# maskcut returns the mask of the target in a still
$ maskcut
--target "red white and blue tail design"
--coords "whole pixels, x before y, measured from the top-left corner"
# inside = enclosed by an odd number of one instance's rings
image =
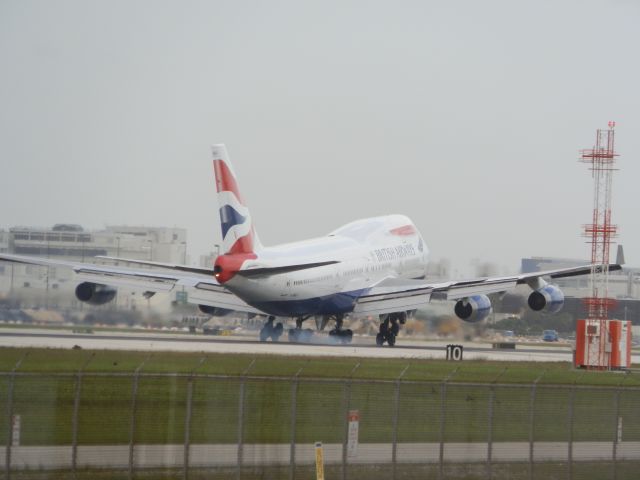
[[[223,244],[220,254],[243,254],[254,253],[262,247],[254,230],[250,213],[240,193],[235,175],[231,166],[225,145],[221,144],[212,146],[214,172],[216,179],[216,184]]]

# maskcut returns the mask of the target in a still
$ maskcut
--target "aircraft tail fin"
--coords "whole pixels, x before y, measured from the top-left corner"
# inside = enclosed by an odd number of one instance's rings
[[[239,190],[237,180],[229,159],[225,145],[220,144],[212,146],[213,163],[219,208],[220,223],[222,232],[222,240],[223,244],[220,253],[227,254],[254,253],[262,248],[255,231],[250,213]]]
[[[616,264],[620,265],[624,265],[625,261],[623,247],[622,245],[618,245],[617,250],[616,260]]]

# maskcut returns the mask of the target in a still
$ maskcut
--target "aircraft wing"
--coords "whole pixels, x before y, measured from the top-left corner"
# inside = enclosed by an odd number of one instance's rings
[[[216,307],[250,313],[262,314],[264,313],[250,306],[218,283],[212,274],[212,270],[165,264],[154,262],[126,261],[130,263],[158,267],[166,269],[165,271],[146,269],[141,268],[137,269],[115,266],[102,265],[6,254],[0,254],[0,260],[19,264],[69,268],[75,272],[80,281],[84,281],[116,287],[127,287],[152,292],[170,292],[176,287],[184,287],[189,289],[188,299],[189,303]]]
[[[592,264],[583,266],[566,268],[501,277],[494,277],[463,280],[456,280],[439,283],[432,283],[422,280],[409,280],[394,278],[387,278],[375,285],[365,294],[358,297],[354,310],[354,314],[381,314],[413,309],[422,307],[429,303],[431,299],[440,300],[456,300],[476,295],[485,295],[505,292],[514,288],[520,284],[528,284],[534,288],[541,278],[546,277],[554,279],[588,274],[592,272]],[[620,264],[609,264],[609,271],[616,271],[622,268]],[[602,264],[593,266],[597,272],[602,271]]]
[[[437,299],[455,300],[474,295],[478,295],[504,292],[509,290],[520,284],[527,284],[533,287],[542,278],[547,277],[552,279],[569,277],[590,274],[594,268],[596,272],[602,271],[604,265],[586,265],[582,266],[527,273],[504,277],[494,277],[457,281],[453,281],[436,284],[431,285],[433,289],[432,298]],[[623,267],[619,264],[609,264],[609,271],[616,271]]]
[[[409,280],[394,278],[388,278],[383,280],[374,286],[365,294],[360,296],[357,300],[353,313],[358,315],[392,313],[404,310],[410,310],[422,307],[429,303],[433,288],[421,280]]]
[[[475,295],[485,295],[510,290],[518,284],[518,279],[514,277],[506,277],[504,278],[485,278],[437,283],[429,283],[423,280],[410,280],[394,278],[388,278],[375,285],[365,294],[358,298],[354,310],[354,314],[377,314],[392,313],[404,310],[410,310],[426,306],[431,299],[442,300],[454,300]]]

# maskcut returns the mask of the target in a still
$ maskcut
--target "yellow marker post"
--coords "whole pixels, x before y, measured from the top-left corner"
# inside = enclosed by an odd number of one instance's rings
[[[316,480],[324,480],[324,476],[323,453],[323,449],[322,442],[316,442],[315,445],[316,470]]]

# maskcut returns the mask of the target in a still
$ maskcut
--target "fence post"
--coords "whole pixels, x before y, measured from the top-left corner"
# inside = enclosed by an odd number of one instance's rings
[[[438,478],[441,480],[444,479],[444,441],[445,425],[446,407],[447,385],[446,381],[442,383],[441,390],[441,409],[440,416],[439,439],[439,474]]]
[[[12,432],[13,423],[12,421],[13,411],[13,395],[15,376],[15,368],[9,376],[8,383],[9,381],[7,397],[7,432],[5,454],[5,479],[10,480],[11,460]]]
[[[620,410],[620,389],[618,388],[615,394],[614,420],[614,424],[613,435],[614,433],[613,446],[612,456],[613,464],[613,480],[617,480],[617,456],[618,438],[618,434]]]
[[[295,476],[296,456],[296,434],[297,412],[297,401],[298,381],[298,377],[303,368],[300,368],[294,377],[291,386],[291,417],[290,448],[290,466],[289,479],[294,480]]]
[[[76,477],[77,467],[78,429],[78,423],[80,400],[82,384],[82,377],[84,370],[96,354],[92,353],[87,359],[77,372],[75,388],[74,406],[72,420],[72,470],[74,478]]]
[[[78,418],[80,398],[81,390],[82,376],[82,372],[78,372],[76,378],[73,413],[72,420],[72,470],[74,478],[76,477],[77,468],[78,426]]]
[[[395,480],[396,478],[397,454],[397,443],[398,425],[399,407],[400,385],[400,378],[396,382],[394,396],[393,408],[392,427],[392,479]]]
[[[240,480],[242,475],[243,457],[243,447],[244,413],[245,385],[246,379],[242,377],[239,389],[238,422],[238,434],[237,457],[237,469],[236,478]]]
[[[344,423],[342,450],[342,479],[347,480],[347,455],[348,433],[348,416],[351,400],[351,392],[352,382],[350,378],[344,383],[343,392],[343,411],[342,420]]]
[[[492,460],[493,426],[493,422],[494,412],[493,414],[495,391],[494,386],[490,386],[489,389],[488,421],[487,456],[487,475],[490,480],[492,477]]]
[[[183,476],[184,480],[188,480],[189,464],[190,438],[190,429],[192,413],[193,382],[193,377],[188,377],[187,390],[186,408],[185,423],[184,455],[183,466]]]
[[[534,382],[531,387],[530,401],[529,408],[529,479],[533,480],[534,452],[534,436],[535,414],[535,408],[536,392],[537,384]]]
[[[13,413],[13,401],[14,391],[15,375],[23,360],[28,355],[28,351],[20,358],[13,368],[9,377],[9,382],[7,394],[7,439],[5,451],[5,479],[10,480],[11,466],[11,451],[13,432],[13,423],[12,419]]]
[[[569,480],[573,479],[573,434],[574,412],[575,391],[575,387],[571,387],[570,396],[568,416],[569,425],[568,430],[568,476]]]
[[[395,480],[396,476],[397,458],[397,439],[398,433],[399,413],[400,391],[401,380],[411,364],[407,364],[396,380],[393,408],[392,427],[392,479]]]
[[[149,357],[147,357],[136,369],[134,373],[132,384],[131,412],[130,425],[129,455],[129,479],[132,480],[134,471],[134,441],[136,422],[137,396],[140,371]]]

